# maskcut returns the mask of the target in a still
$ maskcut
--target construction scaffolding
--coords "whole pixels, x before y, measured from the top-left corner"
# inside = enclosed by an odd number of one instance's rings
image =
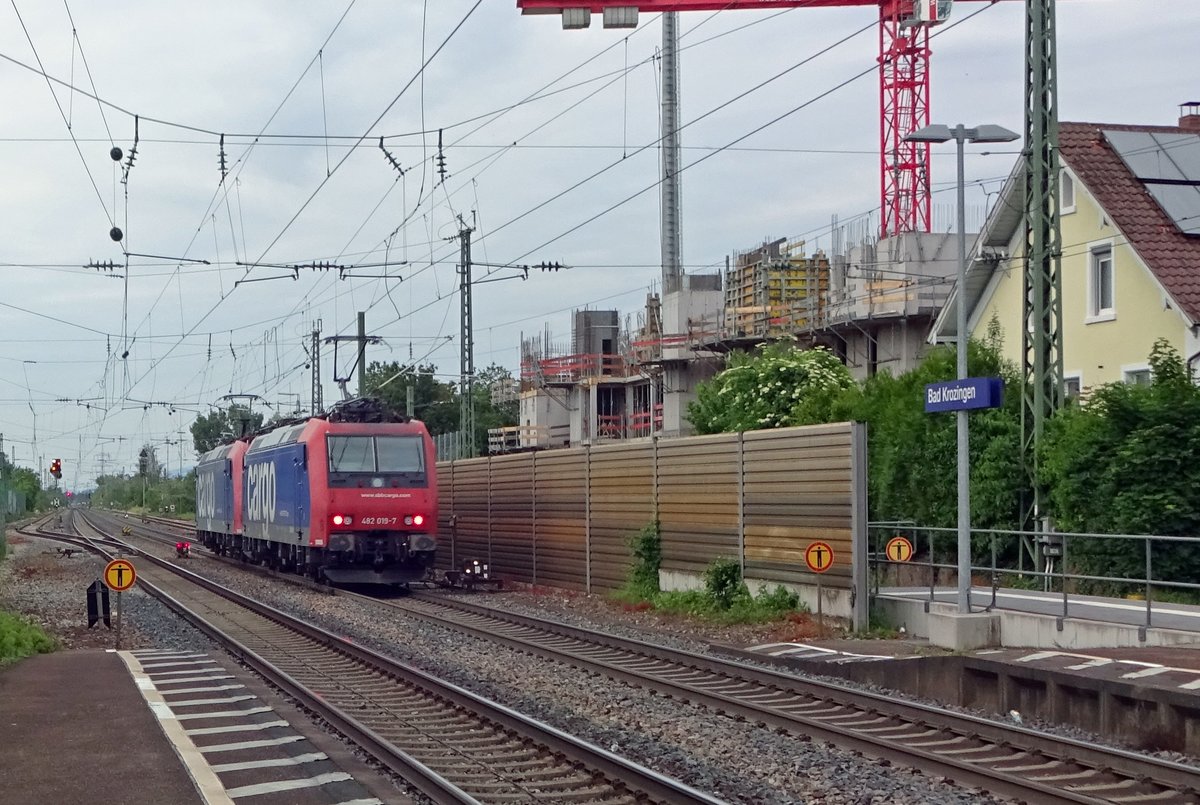
[[[779,338],[822,326],[828,297],[830,274],[828,257],[821,251],[808,258],[804,253],[804,241],[789,242],[781,238],[750,251],[736,254],[734,264],[725,274],[725,316],[724,329],[731,338]]]

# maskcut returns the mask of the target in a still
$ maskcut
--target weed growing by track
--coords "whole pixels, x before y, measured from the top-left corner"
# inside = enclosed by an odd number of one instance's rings
[[[56,641],[36,626],[17,616],[6,612],[0,612],[0,666],[37,653],[50,653],[58,647]]]
[[[633,608],[688,616],[723,624],[760,623],[781,619],[793,613],[808,611],[800,605],[797,594],[780,585],[763,589],[756,595],[752,595],[743,579],[740,565],[732,558],[718,558],[704,572],[704,589],[680,591],[661,591],[659,584],[659,572],[661,565],[661,534],[658,521],[651,521],[627,541],[633,559],[625,585],[612,595],[615,599]]]

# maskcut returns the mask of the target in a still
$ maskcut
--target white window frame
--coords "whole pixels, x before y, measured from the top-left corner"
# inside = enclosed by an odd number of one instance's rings
[[[1139,363],[1137,364],[1121,365],[1122,383],[1134,384],[1133,376],[1145,372],[1148,374],[1150,380],[1152,381],[1151,366],[1147,363]]]
[[[1109,239],[1088,244],[1087,257],[1087,313],[1084,323],[1089,324],[1115,320],[1116,316],[1116,306],[1115,253],[1113,241]],[[1099,289],[1097,285],[1098,265],[1097,256],[1107,253],[1109,261],[1111,307],[1101,308],[1099,304]]]
[[[1060,171],[1059,184],[1059,197],[1060,207],[1059,211],[1060,215],[1067,215],[1076,212],[1076,197],[1078,189],[1077,181],[1072,173],[1068,169],[1064,168]],[[1067,194],[1065,191],[1068,186],[1070,189],[1070,197],[1068,203]]]
[[[1073,397],[1077,399],[1081,397],[1084,389],[1083,382],[1083,375],[1082,371],[1070,371],[1064,373],[1063,377],[1064,385],[1064,396],[1069,399]],[[1079,390],[1075,395],[1071,395],[1067,390],[1068,381],[1077,381]]]

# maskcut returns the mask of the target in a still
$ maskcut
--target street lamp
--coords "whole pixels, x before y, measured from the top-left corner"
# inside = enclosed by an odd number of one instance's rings
[[[903,138],[909,142],[942,143],[953,140],[957,143],[957,207],[958,253],[957,282],[958,296],[956,325],[957,377],[962,380],[968,377],[967,347],[966,282],[967,254],[965,223],[965,187],[964,146],[965,142],[980,143],[1011,142],[1020,139],[1020,135],[998,125],[984,124],[971,129],[959,124],[952,128],[942,123],[923,127]],[[957,461],[958,513],[957,533],[958,571],[958,610],[962,615],[970,612],[971,569],[970,546],[969,438],[967,410],[957,410]]]

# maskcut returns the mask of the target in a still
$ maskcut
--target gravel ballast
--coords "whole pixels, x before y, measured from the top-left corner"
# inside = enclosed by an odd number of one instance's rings
[[[76,553],[68,558],[58,553],[61,543],[22,535],[10,531],[8,535],[8,558],[0,564],[0,608],[23,615],[56,638],[64,649],[107,649],[116,647],[116,633],[100,622],[90,629],[87,625],[86,592],[89,585],[101,578],[105,560],[89,553]],[[159,648],[192,652],[219,651],[212,641],[150,595],[135,587],[122,595],[121,649]],[[116,593],[109,593],[114,627],[117,605]]]
[[[824,744],[761,728],[566,665],[530,655],[441,627],[373,602],[330,595],[260,576],[209,558],[198,548],[188,567],[226,585],[403,662],[408,663],[734,803],[935,803],[983,803],[995,801],[985,794]],[[626,612],[601,598],[540,589],[522,589],[470,596],[473,601],[595,627],[690,650],[703,650],[711,640],[739,641],[745,632],[770,640],[764,627],[708,627],[685,621],[661,621],[654,613]]]
[[[374,602],[327,595],[210,559],[198,545],[186,566],[225,585],[550,724],[732,802],[741,803],[982,803],[998,801],[984,793],[801,737],[777,733],[562,664],[526,654],[429,623]],[[745,627],[718,627],[650,612],[627,611],[603,598],[551,589],[525,588],[469,596],[473,602],[599,629],[687,650],[705,651],[711,641],[745,645],[791,639],[788,633],[807,628],[804,623]],[[88,632],[84,627],[84,590],[99,574],[103,561],[83,556],[60,558],[51,542],[16,536],[11,561],[0,563],[0,607],[27,613],[70,647],[112,647],[112,634],[101,625]],[[210,641],[154,600],[136,590],[126,595],[126,629],[122,647],[158,647],[203,651],[214,650]],[[163,558],[174,558],[168,545],[151,549]]]

